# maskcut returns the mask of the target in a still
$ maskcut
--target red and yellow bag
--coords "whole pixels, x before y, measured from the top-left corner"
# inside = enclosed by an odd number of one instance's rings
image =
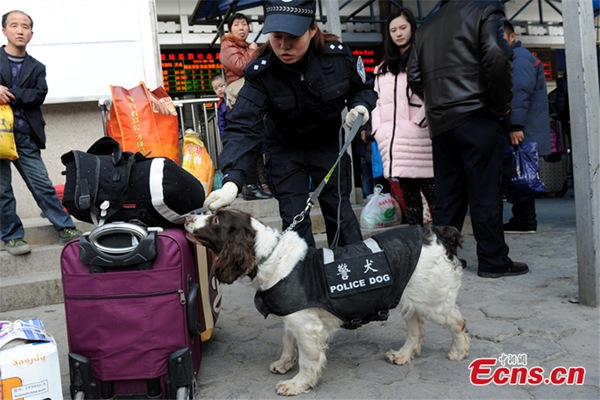
[[[139,152],[148,157],[166,157],[180,165],[180,151],[178,117],[172,101],[164,89],[160,87],[151,92],[170,109],[172,115],[165,115],[153,110],[149,92],[144,82],[140,82],[138,86],[128,89],[118,86],[110,86],[112,99],[112,103],[106,125],[108,135],[119,142],[123,151]]]

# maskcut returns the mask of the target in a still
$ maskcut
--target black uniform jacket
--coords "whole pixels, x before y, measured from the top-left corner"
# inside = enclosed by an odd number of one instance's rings
[[[482,109],[491,110],[501,114],[509,111],[512,94],[512,49],[503,36],[504,6],[500,0],[487,0],[467,1],[450,0],[443,4],[431,20],[422,25],[416,32],[415,41],[408,64],[408,81],[412,90],[424,99],[431,138],[458,126],[470,119],[472,115]]]
[[[254,165],[256,148],[263,143],[276,143],[295,148],[308,148],[335,141],[336,147],[342,121],[341,116],[344,107],[352,108],[361,104],[371,111],[375,106],[377,96],[373,89],[373,79],[365,74],[347,46],[338,42],[326,42],[324,54],[319,54],[310,48],[302,67],[284,65],[272,52],[255,59],[247,65],[244,71],[245,82],[232,111],[228,113],[226,129],[223,136],[223,149],[219,157],[219,165],[224,174],[224,181],[233,181],[241,188],[244,171]]]
[[[0,49],[0,84],[9,88],[16,98],[9,104],[13,109],[18,108],[22,109],[30,124],[32,129],[35,134],[33,138],[40,149],[44,149],[46,141],[45,128],[45,122],[42,114],[41,107],[46,97],[48,91],[48,87],[46,81],[46,66],[28,54],[26,55],[20,73],[20,83],[15,87],[13,87],[11,72],[7,54],[3,45]]]

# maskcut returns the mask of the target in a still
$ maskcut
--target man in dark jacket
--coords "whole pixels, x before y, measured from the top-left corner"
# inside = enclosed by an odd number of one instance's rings
[[[33,23],[30,17],[22,11],[10,11],[2,16],[2,30],[7,39],[7,44],[0,49],[0,104],[7,104],[11,107],[14,117],[13,127],[18,157],[13,163],[27,185],[38,205],[58,232],[60,241],[64,243],[83,234],[75,228],[71,218],[64,210],[58,198],[41,157],[41,149],[45,148],[46,138],[44,128],[45,124],[40,107],[44,101],[48,90],[46,82],[46,70],[43,64],[27,54],[26,47],[33,35]],[[0,158],[0,239],[4,241],[6,250],[14,256],[30,253],[31,249],[24,239],[24,230],[22,222],[16,212],[16,203],[11,183],[11,161]]]
[[[513,98],[511,103],[510,126],[510,144],[517,146],[522,142],[536,142],[538,146],[538,156],[544,156],[550,154],[551,147],[550,138],[550,122],[547,90],[544,69],[540,60],[522,46],[520,41],[516,40],[513,24],[505,20],[504,25],[504,37],[512,47],[514,53],[513,62]],[[521,196],[512,206],[512,218],[504,226],[504,233],[535,233],[537,228],[537,221],[535,209],[535,194]]]
[[[508,143],[506,135],[505,121],[510,112],[512,82],[511,67],[512,51],[507,41],[503,38],[504,6],[500,0],[457,1],[446,0],[432,19],[418,29],[408,68],[408,77],[410,88],[424,99],[433,147],[434,173],[437,200],[434,212],[434,224],[439,225],[451,225],[461,230],[469,206],[474,236],[477,242],[478,275],[482,277],[497,277],[526,274],[529,270],[526,264],[514,262],[508,257],[509,249],[505,242],[502,221],[502,204],[500,198],[500,173],[504,150]]]

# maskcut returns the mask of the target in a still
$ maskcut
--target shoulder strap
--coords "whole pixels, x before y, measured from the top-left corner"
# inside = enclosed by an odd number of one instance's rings
[[[98,179],[100,171],[100,160],[96,156],[80,151],[72,151],[76,169],[76,183],[74,201],[77,208],[81,210],[86,210],[91,209],[97,197],[98,187]]]

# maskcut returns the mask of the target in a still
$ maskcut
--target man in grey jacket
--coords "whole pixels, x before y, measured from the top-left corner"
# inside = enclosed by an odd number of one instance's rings
[[[461,230],[469,206],[474,236],[477,242],[478,276],[493,278],[524,274],[529,271],[527,264],[512,261],[508,256],[509,249],[505,242],[502,221],[502,205],[500,197],[500,174],[504,150],[508,144],[506,127],[512,96],[512,50],[503,36],[504,6],[500,0],[445,0],[431,20],[422,25],[416,33],[415,43],[408,66],[408,78],[411,89],[424,99],[433,147],[434,171],[437,199],[433,217],[435,225],[451,225]]]

